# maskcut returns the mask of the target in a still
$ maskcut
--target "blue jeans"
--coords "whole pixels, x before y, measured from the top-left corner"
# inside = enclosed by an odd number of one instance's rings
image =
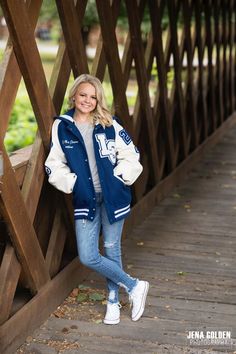
[[[109,223],[103,200],[101,193],[96,193],[96,212],[94,220],[90,221],[86,219],[79,219],[75,220],[75,228],[78,252],[81,263],[99,273],[107,279],[108,293],[108,301],[111,303],[117,303],[119,300],[119,286],[123,286],[129,294],[131,292],[137,283],[137,279],[133,278],[122,269],[121,252],[121,237],[124,220],[117,221],[113,224]],[[104,243],[104,256],[99,253],[99,237],[101,229]]]

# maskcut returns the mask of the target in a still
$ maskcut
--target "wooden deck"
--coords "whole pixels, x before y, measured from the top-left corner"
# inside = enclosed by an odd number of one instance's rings
[[[221,140],[217,146],[207,153],[205,157],[189,175],[187,179],[154,209],[152,213],[141,226],[137,227],[123,243],[124,266],[131,274],[150,281],[151,286],[144,315],[141,320],[135,323],[131,322],[127,296],[122,292],[121,298],[123,306],[120,325],[114,326],[107,326],[101,323],[105,309],[103,301],[84,301],[79,304],[75,301],[78,293],[85,297],[103,295],[104,280],[92,272],[79,289],[75,289],[66,300],[16,353],[43,353],[47,354],[62,353],[68,354],[83,353],[95,354],[128,353],[152,354],[167,353],[236,353],[236,342],[220,346],[213,345],[205,347],[201,345],[191,346],[187,336],[189,331],[212,331],[231,331],[232,338],[236,339],[236,170],[236,127]]]

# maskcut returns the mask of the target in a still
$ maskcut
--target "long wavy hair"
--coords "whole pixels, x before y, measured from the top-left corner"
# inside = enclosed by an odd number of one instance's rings
[[[101,82],[98,78],[88,74],[83,74],[78,77],[75,80],[72,86],[69,91],[69,98],[68,96],[69,104],[69,108],[74,108],[75,106],[74,97],[77,91],[79,86],[83,83],[89,83],[95,88],[97,100],[97,104],[96,107],[92,113],[91,111],[92,121],[93,119],[93,124],[100,123],[103,127],[107,126],[111,126],[113,121],[112,116],[106,105],[104,91]]]

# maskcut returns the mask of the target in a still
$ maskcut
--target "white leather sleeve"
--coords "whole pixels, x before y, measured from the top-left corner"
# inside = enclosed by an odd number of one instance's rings
[[[76,173],[72,173],[69,167],[68,167],[66,159],[63,151],[60,145],[58,137],[58,127],[60,123],[60,119],[56,119],[53,124],[52,129],[52,143],[50,151],[48,156],[45,162],[45,170],[48,175],[48,179],[49,183],[59,190],[67,194],[72,193],[77,177]]]
[[[142,172],[143,168],[139,160],[140,159],[140,155],[138,151],[128,134],[122,126],[114,119],[113,124],[116,134],[115,144],[116,148],[117,160],[117,165],[114,169],[114,175],[121,177],[126,185],[132,185],[136,180]]]

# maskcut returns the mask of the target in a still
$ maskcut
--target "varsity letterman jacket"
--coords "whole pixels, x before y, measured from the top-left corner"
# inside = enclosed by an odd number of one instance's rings
[[[65,193],[73,193],[73,197],[74,215],[75,219],[86,219],[93,220],[95,215],[96,207],[96,201],[94,188],[86,150],[84,141],[73,119],[74,109],[70,109],[66,114],[55,118],[52,128],[51,146],[49,154],[45,162],[45,167],[49,182],[55,187]],[[104,201],[109,221],[111,224],[126,217],[130,213],[131,192],[129,187],[138,177],[142,171],[142,166],[139,161],[139,153],[125,129],[118,123],[114,117],[112,126],[103,128],[102,124],[95,124],[93,132],[93,142],[98,172]]]

